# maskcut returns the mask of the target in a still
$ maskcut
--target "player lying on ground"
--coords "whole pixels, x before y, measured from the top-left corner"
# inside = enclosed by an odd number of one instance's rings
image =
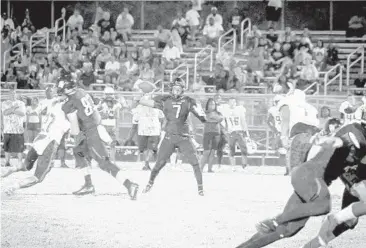
[[[202,175],[195,148],[191,140],[187,119],[190,113],[193,113],[197,118],[203,122],[207,121],[205,114],[201,106],[197,104],[195,100],[187,96],[183,96],[185,85],[183,80],[177,77],[170,85],[170,95],[157,96],[152,100],[141,99],[140,104],[145,106],[157,108],[162,110],[167,121],[165,128],[165,135],[160,145],[157,156],[157,160],[155,165],[151,172],[149,181],[144,191],[146,193],[150,191],[154,183],[156,177],[167,162],[177,147],[187,161],[192,165],[198,186],[199,195],[203,195],[203,184]]]
[[[4,191],[8,194],[12,194],[15,190],[32,186],[43,181],[45,177],[52,167],[52,162],[55,157],[59,145],[64,134],[67,133],[70,128],[70,124],[62,110],[62,103],[59,98],[56,98],[50,105],[47,110],[46,119],[43,123],[42,130],[35,139],[32,147],[27,154],[25,161],[24,161],[22,170],[27,171],[31,170],[33,167],[35,162],[37,161],[37,165],[33,175],[15,183]],[[8,171],[1,176],[7,176],[16,171]]]
[[[106,150],[105,142],[111,142],[111,139],[105,129],[101,124],[101,118],[99,112],[98,112],[91,96],[82,89],[77,89],[75,83],[70,75],[65,75],[59,81],[57,90],[59,95],[67,95],[67,102],[63,105],[63,109],[70,122],[71,127],[70,134],[75,137],[75,143],[73,151],[75,157],[76,167],[85,170],[89,168],[90,162],[88,159],[89,156],[96,160],[101,169],[116,178],[119,182],[125,186],[131,199],[135,201],[138,191],[138,185],[123,176],[123,173],[115,164],[110,161],[107,149]],[[74,193],[80,195],[94,193],[94,187],[92,184],[90,173],[86,171],[85,176],[85,183],[81,189]]]
[[[366,130],[361,124],[350,124],[340,129],[335,135],[336,137],[328,137],[319,142],[319,144],[312,146],[310,150],[303,151],[309,154],[307,161],[294,168],[292,175],[292,182],[295,192],[290,198],[285,207],[283,212],[275,218],[263,221],[257,226],[258,232],[249,240],[237,247],[240,248],[258,248],[263,247],[285,237],[291,237],[301,230],[311,216],[316,216],[326,214],[330,211],[330,196],[328,188],[329,184],[343,173],[344,168],[351,164],[358,163],[366,154]]]

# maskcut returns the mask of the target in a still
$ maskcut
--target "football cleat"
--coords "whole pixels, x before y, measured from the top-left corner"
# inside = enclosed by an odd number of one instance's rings
[[[151,169],[148,162],[145,162],[145,166],[141,169],[144,171],[148,171],[151,170]]]
[[[198,193],[200,196],[204,196],[203,186],[201,185],[199,185],[198,188]]]
[[[137,198],[138,191],[139,189],[139,185],[135,183],[133,183],[131,182],[127,189],[128,189],[128,193],[129,195],[131,200],[136,200]]]
[[[95,189],[93,185],[90,185],[84,184],[80,189],[72,193],[74,195],[76,195],[81,196],[89,194],[93,194],[95,193]]]
[[[143,193],[149,193],[147,192],[151,191],[153,184],[149,184],[151,183],[147,184],[144,190],[143,189]]]
[[[278,225],[274,219],[269,219],[262,221],[257,224],[256,227],[257,231],[261,233],[270,233],[275,231]]]

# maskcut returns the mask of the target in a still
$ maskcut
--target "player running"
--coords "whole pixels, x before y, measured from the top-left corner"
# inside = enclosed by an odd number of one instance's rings
[[[235,157],[236,145],[237,143],[241,151],[242,161],[242,168],[245,168],[247,165],[247,143],[244,136],[246,133],[246,137],[249,137],[249,134],[245,116],[246,110],[243,106],[237,105],[237,101],[233,96],[229,100],[229,108],[222,113],[225,119],[226,127],[228,134],[229,139],[228,141],[230,149],[229,157],[231,165],[233,169],[236,164]]]
[[[150,191],[153,186],[156,177],[165,165],[172,154],[175,150],[177,148],[192,166],[198,186],[198,192],[202,197],[204,194],[203,188],[202,175],[196,154],[196,150],[191,140],[187,120],[189,113],[193,113],[201,122],[206,122],[206,116],[201,106],[193,99],[187,96],[184,96],[184,81],[177,77],[170,85],[170,95],[160,96],[155,97],[153,100],[141,99],[139,103],[145,106],[161,109],[166,117],[167,123],[165,127],[165,135],[160,145],[157,156],[157,160],[155,165],[151,172],[149,181],[144,191],[145,194]]]
[[[273,132],[275,140],[274,139],[276,149],[281,153],[279,154],[285,154],[285,151],[282,151],[283,148],[280,137],[281,135],[281,117],[278,105],[279,102],[284,99],[284,96],[280,95],[276,95],[273,100],[273,105],[268,111],[268,116],[267,123],[272,132]]]
[[[344,169],[347,165],[359,163],[362,158],[366,155],[366,129],[361,125],[357,123],[353,123],[342,128],[336,133],[335,137],[325,138],[320,144],[312,146],[309,153],[308,161],[295,168],[292,174],[292,182],[295,192],[288,201],[283,212],[275,218],[263,221],[257,226],[258,232],[248,241],[237,247],[239,248],[258,248],[263,247],[282,238],[293,236],[303,228],[310,216],[315,216],[325,214],[330,211],[330,195],[327,186],[342,174]]]
[[[124,178],[123,174],[117,166],[110,161],[106,147],[104,142],[109,142],[112,140],[101,123],[101,118],[99,112],[98,112],[91,96],[82,89],[77,89],[71,77],[66,75],[58,81],[58,95],[66,95],[68,99],[63,106],[63,110],[71,123],[70,134],[74,137],[75,143],[73,150],[77,167],[84,169],[89,167],[90,162],[87,158],[90,156],[97,161],[101,169],[115,177],[119,182],[125,186],[131,199],[135,201],[138,191],[138,185],[128,179]],[[79,195],[94,193],[94,186],[92,185],[90,173],[86,173],[84,186],[78,191],[73,193]]]
[[[52,167],[52,162],[56,155],[58,147],[63,137],[68,131],[70,128],[70,124],[62,110],[62,105],[61,98],[54,98],[49,104],[47,110],[46,119],[43,123],[42,129],[35,139],[31,148],[27,154],[23,166],[22,171],[30,171],[33,167],[35,162],[38,161],[33,175],[21,180],[8,188],[4,191],[9,195],[19,189],[29,187],[42,182]],[[16,171],[9,171],[2,175],[3,177],[7,176]]]

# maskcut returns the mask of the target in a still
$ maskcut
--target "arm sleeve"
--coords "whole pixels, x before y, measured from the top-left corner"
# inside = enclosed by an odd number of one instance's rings
[[[154,102],[154,108],[156,108],[162,110],[163,110],[164,104],[165,99],[166,101],[166,97],[164,96],[156,96],[156,98],[155,96],[153,100]]]
[[[66,115],[76,111],[77,109],[71,101],[66,102],[62,107],[63,112],[64,111]]]

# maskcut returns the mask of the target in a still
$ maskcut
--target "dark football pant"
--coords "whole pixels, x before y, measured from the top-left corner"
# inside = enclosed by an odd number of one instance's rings
[[[160,171],[166,164],[175,150],[177,148],[186,160],[192,165],[198,185],[202,185],[202,174],[200,169],[198,160],[195,148],[192,142],[190,137],[187,137],[179,135],[173,135],[167,133],[164,138],[162,142],[158,151],[156,164],[155,165],[151,172],[149,184],[153,184],[157,175],[158,175]]]
[[[78,135],[82,135],[78,143],[73,150],[75,158],[77,168],[84,168],[90,165],[90,157],[96,160],[101,169],[111,174],[115,177],[120,169],[114,164],[109,160],[109,155],[106,147],[103,141],[100,136],[97,128],[96,127],[86,131]]]
[[[229,141],[228,141],[230,149],[230,155],[234,157],[236,149],[236,145],[237,143],[239,147],[242,155],[245,156],[248,154],[247,151],[247,146],[246,141],[244,137],[244,132],[242,131],[235,131],[229,134]]]

